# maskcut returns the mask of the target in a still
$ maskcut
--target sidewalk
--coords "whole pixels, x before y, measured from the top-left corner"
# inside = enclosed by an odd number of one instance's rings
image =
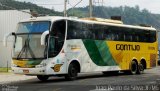
[[[30,76],[22,75],[14,74],[10,72],[6,73],[1,73],[0,71],[0,84],[5,84],[15,82],[27,80],[37,78],[34,76]]]

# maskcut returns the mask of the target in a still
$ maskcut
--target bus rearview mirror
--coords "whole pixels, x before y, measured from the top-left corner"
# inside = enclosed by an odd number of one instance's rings
[[[9,36],[15,35],[15,33],[13,32],[9,32],[11,33],[6,34],[3,39],[3,44],[6,48],[7,46],[7,40]]]
[[[48,31],[43,32],[41,36],[41,45],[45,45],[45,41],[46,37],[49,33],[49,30],[46,30]]]

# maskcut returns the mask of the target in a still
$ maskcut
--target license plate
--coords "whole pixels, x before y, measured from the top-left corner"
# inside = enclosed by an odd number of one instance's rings
[[[23,70],[23,73],[29,73],[29,70]]]

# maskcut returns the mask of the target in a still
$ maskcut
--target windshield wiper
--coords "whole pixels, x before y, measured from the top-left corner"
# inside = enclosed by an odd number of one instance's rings
[[[17,59],[20,59],[24,52],[25,53],[25,57],[26,59],[28,55],[27,54],[28,50],[30,54],[33,59],[36,59],[34,54],[31,48],[30,47],[29,43],[29,39],[27,39],[26,38],[25,43],[22,49],[19,54],[18,53]]]

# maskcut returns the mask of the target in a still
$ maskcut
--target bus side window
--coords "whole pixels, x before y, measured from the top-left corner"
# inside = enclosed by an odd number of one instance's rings
[[[115,35],[115,39],[113,40],[118,41],[118,39],[119,37],[117,33],[115,33],[114,37]]]
[[[111,40],[115,40],[115,34],[113,32],[111,35]]]
[[[145,36],[144,34],[145,39],[144,42],[150,42],[150,32],[149,31],[145,31]]]
[[[150,42],[155,42],[156,40],[156,31],[150,31]]]
[[[68,21],[68,26],[67,35],[67,39],[77,39],[78,38],[77,33],[79,30],[77,30],[78,28],[77,29],[78,25],[77,27],[77,22]]]
[[[149,31],[145,30],[138,30],[140,31],[138,35],[139,37],[139,41],[142,42],[149,42]]]
[[[101,37],[102,40],[104,40],[106,35],[104,30],[102,30]]]
[[[132,41],[132,36],[131,35],[126,33],[125,36],[125,41]]]
[[[135,34],[133,34],[132,37],[132,41],[135,42],[139,42],[139,36]]]
[[[106,37],[104,39],[111,41],[112,39],[112,28],[107,26],[104,26],[103,31],[104,29],[104,35],[105,33],[104,37]]]
[[[105,26],[103,25],[99,26],[101,25],[97,26],[100,27],[96,30],[98,31],[98,36],[99,40],[104,40],[107,34],[106,35]]]
[[[87,39],[88,35],[89,36],[87,31],[85,29],[83,32],[83,38],[86,39]]]
[[[89,24],[88,29],[91,33],[92,38],[90,39],[96,39],[96,30],[94,28],[95,25],[93,24]]]
[[[112,40],[112,33],[111,32],[107,32],[106,35],[105,39],[108,40]]]
[[[124,41],[124,34],[122,33],[118,33],[118,41]]]

